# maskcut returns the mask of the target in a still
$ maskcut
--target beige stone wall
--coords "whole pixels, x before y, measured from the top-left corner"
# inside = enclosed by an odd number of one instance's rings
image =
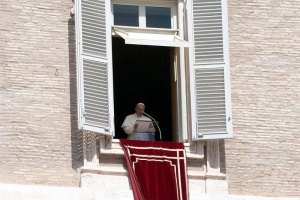
[[[72,0],[47,1],[43,0],[6,0],[0,2],[0,134],[0,183],[9,183],[66,186],[79,186],[80,174],[75,170],[83,165],[82,156],[82,136],[77,131],[76,81],[74,24],[69,13],[72,6]],[[266,196],[300,196],[300,141],[299,137],[300,89],[300,17],[300,1],[269,0],[265,1],[228,0],[231,67],[232,103],[234,138],[221,143],[222,172],[227,173],[230,193]]]
[[[234,133],[234,138],[225,142],[226,160],[226,168],[229,184],[229,192],[233,194],[245,194],[269,196],[300,196],[300,99],[300,16],[300,1],[266,0],[251,1],[247,0],[228,0],[231,67],[232,105]]]
[[[75,48],[74,24],[70,19],[70,10],[73,6],[71,0],[58,0],[54,1],[42,0],[6,0],[0,2],[0,105],[1,109],[0,116],[0,183],[36,184],[64,186],[78,186],[80,175],[75,170],[82,165],[82,155],[78,153],[82,145],[81,138],[77,136],[76,77],[76,69],[74,56]]]

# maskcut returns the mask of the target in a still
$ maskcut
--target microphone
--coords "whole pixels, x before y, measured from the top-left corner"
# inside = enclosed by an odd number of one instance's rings
[[[143,112],[143,114],[150,118],[156,125],[159,131],[160,136],[160,140],[162,140],[162,137],[160,128],[156,120],[148,114],[145,112]]]

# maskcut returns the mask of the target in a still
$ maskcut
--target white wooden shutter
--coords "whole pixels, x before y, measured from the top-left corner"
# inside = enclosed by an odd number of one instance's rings
[[[103,134],[112,134],[114,130],[113,117],[113,102],[112,98],[113,94],[112,88],[112,76],[111,43],[111,33],[109,28],[110,26],[108,17],[110,16],[110,3],[103,0],[76,0],[76,12],[77,54],[78,88],[78,120],[79,128]]]
[[[192,140],[207,139],[215,139],[228,138],[232,137],[231,107],[230,92],[229,59],[227,16],[226,0],[193,0],[193,28],[194,50],[191,50],[191,56],[194,60],[191,72],[192,98],[193,105],[192,110],[193,119],[192,130]]]

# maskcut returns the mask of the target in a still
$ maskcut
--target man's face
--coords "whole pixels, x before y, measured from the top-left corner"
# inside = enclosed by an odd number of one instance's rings
[[[135,109],[135,111],[138,117],[139,115],[139,117],[142,116],[145,109],[145,106],[143,105],[138,105]]]

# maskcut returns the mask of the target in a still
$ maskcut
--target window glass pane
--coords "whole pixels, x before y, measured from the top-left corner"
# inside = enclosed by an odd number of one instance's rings
[[[171,28],[171,8],[169,7],[154,7],[146,6],[146,25],[147,27],[160,28]]]
[[[115,4],[113,5],[114,21],[114,25],[131,26],[139,27],[139,19],[138,6],[124,5]]]

